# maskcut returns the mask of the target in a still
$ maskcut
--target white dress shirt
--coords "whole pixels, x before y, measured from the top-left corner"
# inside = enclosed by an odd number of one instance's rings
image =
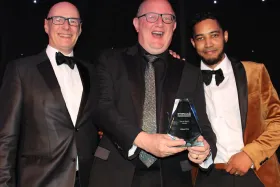
[[[217,154],[214,163],[227,163],[231,156],[241,151],[244,146],[239,104],[237,88],[235,79],[234,74],[231,63],[226,55],[221,63],[216,66],[214,70],[222,69],[225,78],[222,83],[218,86],[216,85],[215,76],[213,74],[211,83],[207,87],[204,83],[206,104],[206,108],[207,114],[213,130],[216,135],[217,139]],[[201,61],[201,70],[213,70],[208,67]]]
[[[76,122],[80,105],[83,89],[83,88],[79,72],[77,67],[75,63],[74,69],[72,69],[66,64],[62,64],[58,66],[56,62],[56,52],[58,52],[58,50],[48,45],[46,51],[48,57],[50,61],[56,77],[58,81],[61,91],[63,97],[67,108],[74,126],[76,125]],[[73,56],[73,51],[69,54],[65,56]],[[77,171],[78,169],[78,158],[77,160]]]

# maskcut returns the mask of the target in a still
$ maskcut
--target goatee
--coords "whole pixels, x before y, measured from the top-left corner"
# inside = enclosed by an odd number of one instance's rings
[[[209,66],[212,66],[222,61],[224,57],[225,50],[226,44],[225,46],[226,42],[224,39],[223,43],[223,47],[222,50],[218,55],[216,58],[212,58],[206,59],[204,57],[200,56],[202,60],[204,63],[205,64]]]
[[[215,65],[216,64],[220,62],[220,60],[221,62],[224,56],[224,50],[222,50],[217,57],[218,58],[213,58],[205,59],[205,58],[201,56],[201,58],[204,64],[208,65],[209,66]]]

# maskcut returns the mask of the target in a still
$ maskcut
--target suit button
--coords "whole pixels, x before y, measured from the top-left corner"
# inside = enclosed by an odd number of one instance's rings
[[[79,128],[75,128],[75,131],[78,132],[79,130]]]
[[[76,162],[76,158],[72,158],[72,161],[75,162]]]

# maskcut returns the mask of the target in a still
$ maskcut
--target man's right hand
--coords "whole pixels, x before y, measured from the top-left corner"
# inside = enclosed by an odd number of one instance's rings
[[[140,148],[158,157],[167,157],[186,150],[188,149],[185,147],[175,147],[178,146],[182,146],[186,144],[185,140],[179,139],[175,139],[174,141],[171,137],[166,134],[149,134],[145,132],[140,132],[137,136],[134,142],[135,145]]]

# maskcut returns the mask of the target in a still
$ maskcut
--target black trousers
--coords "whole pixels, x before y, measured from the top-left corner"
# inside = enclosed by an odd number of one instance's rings
[[[162,186],[161,181],[160,174],[160,170],[151,170],[147,171],[137,171],[135,172],[132,184],[132,187],[160,187]]]
[[[74,187],[81,187],[80,184],[79,176],[79,172],[77,170],[76,172],[75,183]]]
[[[158,160],[149,168],[146,167],[139,159],[140,158],[136,158],[134,161],[134,162],[136,165],[136,167],[132,183],[132,187],[160,187],[162,186],[161,181],[160,171],[159,160]]]
[[[196,181],[195,187],[245,187],[264,187],[264,186],[259,179],[255,174],[253,170],[251,169],[243,176],[238,176],[232,175],[228,173],[224,170],[218,170],[214,168],[213,168],[211,172],[207,174],[206,172],[199,171],[198,174]]]

